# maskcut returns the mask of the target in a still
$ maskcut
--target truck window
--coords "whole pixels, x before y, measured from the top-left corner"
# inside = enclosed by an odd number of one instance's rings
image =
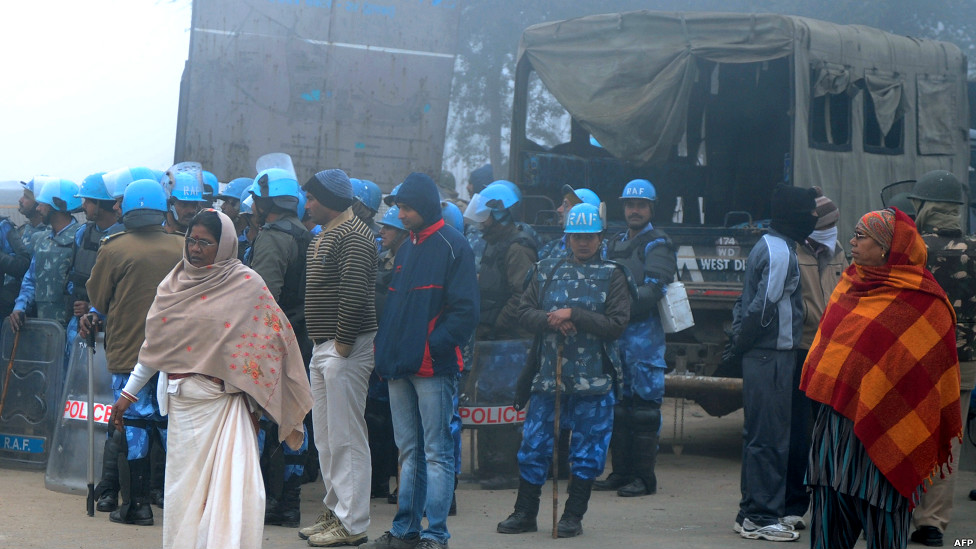
[[[818,64],[811,68],[811,82],[812,86],[809,117],[810,145],[815,148],[839,151],[851,151],[851,117],[850,72],[847,68],[826,64]]]
[[[865,152],[879,154],[902,154],[904,150],[904,87],[900,76],[881,74],[872,71],[865,74],[864,82],[865,92],[861,94],[863,98],[863,147]]]
[[[558,145],[571,142],[571,116],[543,84],[534,70],[530,77],[528,88],[526,131],[526,138],[547,151]]]

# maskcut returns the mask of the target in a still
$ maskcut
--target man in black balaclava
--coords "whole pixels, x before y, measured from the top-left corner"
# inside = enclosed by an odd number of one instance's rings
[[[785,501],[790,435],[794,428],[791,414],[792,388],[800,382],[794,378],[795,353],[801,342],[804,316],[799,271],[795,249],[797,242],[803,242],[816,226],[816,190],[777,185],[771,200],[771,230],[756,243],[748,257],[742,293],[733,310],[732,334],[727,354],[742,356],[744,424],[740,509],[735,519],[734,530],[744,538],[777,541],[793,541],[800,537],[794,526],[782,520],[786,515]]]

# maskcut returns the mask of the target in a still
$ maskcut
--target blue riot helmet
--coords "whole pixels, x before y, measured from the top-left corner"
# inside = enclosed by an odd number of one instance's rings
[[[242,195],[246,192],[248,192],[253,183],[253,179],[248,177],[234,178],[224,189],[216,194],[216,198],[240,200]]]
[[[564,232],[568,234],[575,233],[598,233],[602,232],[604,228],[602,219],[600,215],[599,208],[590,204],[582,203],[572,207],[566,215]]]
[[[306,191],[299,186],[298,195],[298,201],[296,207],[296,212],[297,216],[300,220],[304,220],[306,212],[306,208],[307,200]]]
[[[51,179],[45,183],[36,199],[38,203],[46,204],[58,211],[70,214],[80,209],[82,201],[77,195],[79,191],[79,186],[74,182],[64,179]]]
[[[382,192],[378,185],[371,181],[365,180],[352,179],[354,197],[364,204],[374,215],[378,212],[382,199]],[[359,182],[358,186],[355,182]]]
[[[88,176],[81,183],[77,197],[82,199],[86,198],[99,201],[114,201],[114,199],[107,189],[103,176],[107,172],[99,172]]]
[[[585,203],[600,207],[601,201],[597,194],[591,190],[586,188],[575,189],[567,184],[563,184],[561,191],[563,196],[570,208],[576,204]]]
[[[158,171],[142,166],[129,168],[133,181],[137,180],[146,179],[156,179],[158,182],[157,175]]]
[[[503,185],[510,189],[516,196],[518,201],[521,201],[522,195],[521,189],[514,183],[510,181],[506,180],[497,180],[492,183],[492,185],[498,184]]]
[[[442,211],[442,217],[448,225],[450,225],[463,234],[464,232],[464,222],[463,215],[459,207],[452,202],[448,201],[441,201]]]
[[[293,211],[297,210],[297,206],[300,186],[292,172],[279,168],[270,168],[257,173],[249,192],[256,198],[270,198],[276,206]]]
[[[402,184],[397,184],[392,190],[389,195],[383,198],[383,202],[388,206],[393,206],[394,204],[396,195],[401,185]]]
[[[171,183],[168,190],[169,197],[178,200],[189,202],[203,202],[203,189],[201,180],[190,173],[180,171],[170,175]]]
[[[634,179],[625,186],[619,199],[644,199],[652,201],[656,201],[657,196],[655,187],[650,181],[643,179]]]
[[[140,179],[129,184],[125,189],[121,203],[122,221],[126,229],[130,230],[148,226],[160,226],[165,220],[167,208],[167,200],[166,193],[158,182],[152,179]]]
[[[386,212],[378,223],[381,225],[389,226],[401,230],[406,230],[398,217],[399,213],[399,207],[393,204]]]
[[[515,192],[505,184],[497,182],[490,185],[474,196],[462,216],[476,223],[483,223],[490,215],[497,221],[503,224],[511,222],[511,216],[509,209],[519,203],[519,199]]]
[[[253,214],[253,196],[248,190],[242,195],[240,207],[239,215],[249,215]]]
[[[114,199],[122,199],[126,186],[135,180],[131,171],[128,167],[123,167],[105,173],[102,177],[109,195]]]
[[[202,171],[203,187],[203,193],[204,201],[211,202],[214,200],[214,196],[219,189],[219,182],[215,174],[209,171]]]

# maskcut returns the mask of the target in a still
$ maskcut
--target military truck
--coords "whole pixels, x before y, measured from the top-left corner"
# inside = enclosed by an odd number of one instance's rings
[[[387,190],[403,179],[405,166],[435,175],[440,174],[457,43],[460,3],[454,0],[420,0],[412,2],[341,2],[329,0],[194,0],[192,13],[189,55],[182,78],[174,161],[198,161],[225,182],[240,176],[253,176],[256,159],[267,152],[288,152],[302,181],[321,169],[339,167],[360,178],[374,181]]]
[[[777,183],[822,188],[840,207],[839,237],[844,244],[861,214],[881,206],[879,194],[884,185],[940,168],[965,175],[969,162],[966,57],[950,43],[895,35],[864,26],[836,24],[787,15],[640,11],[599,15],[536,25],[524,31],[519,48],[514,90],[509,177],[523,189],[526,220],[540,224],[551,218],[564,184],[595,190],[607,204],[610,223],[621,223],[620,191],[629,180],[640,177],[653,181],[658,193],[654,224],[668,232],[677,247],[679,274],[688,291],[696,326],[668,337],[667,395],[693,398],[711,415],[723,415],[741,407],[741,374],[725,370],[720,359],[750,250],[768,227],[770,193]],[[555,104],[565,109],[561,117],[529,117]]]

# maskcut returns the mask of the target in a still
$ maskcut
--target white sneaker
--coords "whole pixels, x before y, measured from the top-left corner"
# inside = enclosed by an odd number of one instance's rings
[[[334,525],[339,523],[338,517],[330,510],[327,507],[324,512],[318,517],[313,525],[299,529],[298,534],[301,539],[307,539],[311,536],[325,531],[333,527]]]
[[[742,532],[742,526],[739,522],[735,521],[734,520],[732,529],[734,533],[739,534]]]
[[[795,530],[804,530],[806,526],[802,516],[792,515],[781,517],[778,519],[780,524],[787,526]]]
[[[356,534],[352,534],[338,521],[326,530],[309,536],[308,541],[308,545],[315,547],[357,546],[367,542],[368,540],[366,532]]]
[[[740,536],[746,539],[760,539],[770,541],[795,541],[799,539],[800,534],[794,530],[788,527],[778,523],[760,527],[756,525],[746,517],[741,526]]]

